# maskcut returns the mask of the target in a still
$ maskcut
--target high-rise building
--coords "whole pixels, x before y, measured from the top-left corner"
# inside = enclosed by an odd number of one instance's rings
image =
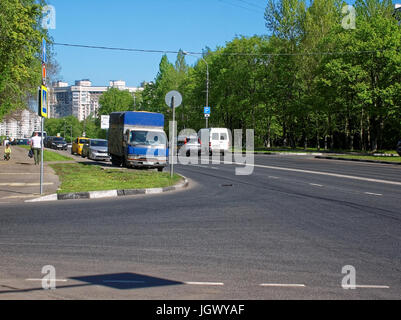
[[[50,116],[53,118],[59,118],[72,115],[76,117],[81,121],[92,115],[93,116],[97,116],[99,108],[99,97],[110,88],[116,88],[120,90],[127,90],[133,94],[144,89],[140,87],[127,87],[125,81],[119,80],[114,80],[110,81],[109,86],[92,86],[91,80],[85,79],[75,81],[75,85],[69,86],[68,83],[60,81],[54,83],[50,89]]]
[[[17,110],[10,114],[5,116],[0,123],[0,136],[5,136],[16,139],[31,137],[32,133],[41,129],[41,119],[36,113],[31,110],[27,109]]]

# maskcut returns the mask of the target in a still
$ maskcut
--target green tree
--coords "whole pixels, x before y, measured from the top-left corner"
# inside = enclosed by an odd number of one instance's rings
[[[99,109],[99,115],[108,115],[113,112],[125,111],[134,110],[134,100],[133,96],[129,91],[125,90],[120,90],[116,88],[110,88],[104,93],[100,96],[99,101],[100,108]]]
[[[41,11],[46,2],[42,1],[27,0],[0,0],[0,118],[14,109],[26,107],[28,103],[29,96],[36,96],[36,89],[41,81],[41,63],[40,58],[42,38],[50,40],[46,30],[43,30],[40,24],[40,20],[42,15]]]

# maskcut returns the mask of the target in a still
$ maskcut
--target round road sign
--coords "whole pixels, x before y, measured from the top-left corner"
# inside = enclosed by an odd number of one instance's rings
[[[168,92],[165,97],[165,101],[168,106],[170,107],[174,107],[175,108],[181,105],[182,101],[182,97],[180,93],[177,91],[173,90],[173,91]],[[173,102],[174,100],[174,105],[172,106],[172,98],[174,97]]]

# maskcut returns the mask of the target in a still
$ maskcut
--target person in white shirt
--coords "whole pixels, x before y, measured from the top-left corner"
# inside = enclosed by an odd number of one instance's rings
[[[10,142],[8,136],[3,142],[3,146],[6,147],[8,143],[9,145]]]
[[[41,137],[39,137],[37,132],[36,132],[34,137],[31,140],[31,148],[33,152],[34,156],[35,165],[41,164],[40,163],[41,159],[41,155],[42,141]]]

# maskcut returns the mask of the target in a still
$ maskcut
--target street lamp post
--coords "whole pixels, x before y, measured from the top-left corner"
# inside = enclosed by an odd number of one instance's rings
[[[208,107],[209,105],[209,100],[208,102],[209,96],[209,70],[207,61],[202,57],[199,57],[205,62],[206,66],[206,105],[204,106]],[[192,56],[197,57],[197,56],[184,51],[183,53],[184,55],[188,55]],[[206,117],[206,128],[208,128],[208,117]]]

